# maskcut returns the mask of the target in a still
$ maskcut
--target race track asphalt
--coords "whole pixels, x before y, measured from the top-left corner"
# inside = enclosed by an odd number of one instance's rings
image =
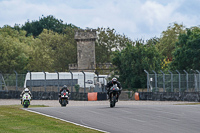
[[[166,102],[158,102],[161,104],[121,104],[127,102],[123,101],[119,101],[114,108],[109,108],[109,102],[105,101],[101,104],[98,105],[90,101],[91,104],[84,104],[75,106],[69,105],[74,103],[72,102],[66,107],[55,106],[51,107],[32,108],[28,108],[27,110],[41,113],[47,115],[66,120],[71,122],[101,130],[106,132],[117,133],[200,133],[200,128],[199,124],[200,122],[200,105],[185,105],[163,104]]]

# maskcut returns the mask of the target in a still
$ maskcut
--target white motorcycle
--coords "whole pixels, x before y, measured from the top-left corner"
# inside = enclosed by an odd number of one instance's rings
[[[30,106],[31,97],[29,93],[24,93],[22,97],[22,105],[24,108],[28,108],[29,104]]]

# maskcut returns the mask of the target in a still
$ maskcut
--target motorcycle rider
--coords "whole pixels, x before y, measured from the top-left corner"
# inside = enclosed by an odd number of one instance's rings
[[[70,92],[66,85],[65,85],[60,89],[59,94],[59,103],[61,103],[61,93],[64,89],[65,90],[68,92],[68,97],[70,93]],[[67,104],[68,104],[68,103],[67,102]]]
[[[110,87],[111,87],[115,84],[117,84],[118,89],[119,87],[119,96],[121,93],[122,88],[120,82],[116,80],[118,79],[114,77],[113,79],[112,77],[112,80],[108,82],[106,86],[107,88],[107,94],[108,96],[110,91]],[[118,102],[118,97],[119,97],[118,95],[117,100]]]
[[[21,92],[20,97],[21,103],[22,105],[22,96],[26,93],[28,93],[31,97],[32,99],[32,95],[29,89],[27,88],[26,88]]]

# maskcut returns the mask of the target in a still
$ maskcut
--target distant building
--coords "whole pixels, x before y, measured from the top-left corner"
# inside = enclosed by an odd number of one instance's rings
[[[73,72],[78,72],[82,71],[87,72],[96,72],[100,70],[104,71],[105,73],[107,70],[109,74],[110,72],[110,67],[113,67],[112,63],[102,63],[96,64],[95,55],[95,42],[97,37],[96,30],[97,29],[91,29],[87,30],[77,30],[75,34],[75,39],[77,43],[77,63],[75,64],[69,64],[69,70]]]
[[[80,30],[76,31],[75,35],[75,39],[77,43],[77,64],[69,64],[69,70],[73,71],[74,72],[78,72],[82,71],[89,72],[94,72],[96,67],[95,54],[95,41],[97,37],[95,29],[92,29],[88,30]]]

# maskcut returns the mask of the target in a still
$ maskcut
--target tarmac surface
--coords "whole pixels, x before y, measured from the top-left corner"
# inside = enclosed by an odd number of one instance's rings
[[[190,103],[192,102],[174,101],[139,101],[132,100],[128,101],[120,101],[116,104],[119,105],[168,105],[181,104]],[[105,105],[109,106],[109,102],[108,100],[100,101],[77,101],[69,100],[69,104],[66,106],[90,106],[101,105]],[[31,105],[45,105],[51,107],[60,107],[60,105],[58,100],[32,100],[31,103]],[[20,100],[18,99],[0,99],[0,105],[18,105],[20,104]]]
[[[93,129],[104,132],[117,133],[167,133],[171,132],[180,133],[199,133],[200,129],[199,125],[200,121],[199,116],[200,118],[200,105],[183,105],[183,104],[192,102],[168,101],[119,101],[114,108],[109,108],[109,100],[103,101],[69,101],[69,104],[65,107],[61,107],[58,100],[32,100],[30,105],[45,105],[50,107],[38,107],[25,109],[25,110],[47,116],[51,117],[75,124],[81,126]],[[20,105],[20,100],[16,99],[0,99],[0,105]]]

